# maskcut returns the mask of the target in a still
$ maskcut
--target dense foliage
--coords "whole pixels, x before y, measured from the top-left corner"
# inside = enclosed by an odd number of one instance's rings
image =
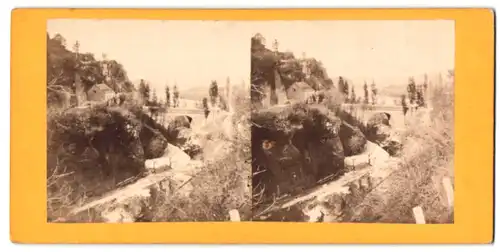
[[[75,83],[78,77],[85,92],[95,85],[101,83],[105,83],[109,86],[116,92],[130,92],[136,90],[129,80],[126,72],[123,66],[115,60],[109,59],[104,54],[102,60],[97,60],[92,53],[85,53],[79,51],[80,46],[78,40],[72,47],[72,51],[67,48],[66,41],[62,35],[56,34],[51,38],[47,33],[47,72],[48,106],[57,105],[63,103],[75,94],[76,88]]]
[[[277,77],[286,91],[293,83],[300,82],[305,82],[315,90],[328,89],[333,87],[333,82],[328,76],[321,62],[313,58],[304,58],[300,59],[295,57],[293,53],[289,52],[280,52],[277,47],[277,42],[275,42],[275,52],[265,47],[265,39],[261,34],[257,34],[251,38],[251,81],[252,85],[251,92],[253,103],[258,103],[262,101],[265,87],[268,86],[271,90],[271,99],[273,104],[278,103],[275,93],[277,87],[276,78]]]

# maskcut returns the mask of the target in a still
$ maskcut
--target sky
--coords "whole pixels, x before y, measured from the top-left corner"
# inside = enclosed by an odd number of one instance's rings
[[[225,84],[227,76],[234,83],[248,82],[250,73],[250,37],[257,33],[261,33],[265,37],[268,48],[272,48],[272,42],[277,38],[280,51],[291,51],[299,58],[304,51],[307,57],[314,57],[322,62],[331,77],[344,76],[353,81],[357,90],[365,80],[370,84],[373,79],[378,86],[395,85],[406,85],[409,76],[421,76],[426,73],[431,74],[454,68],[454,21],[445,20],[379,21],[170,21],[148,20],[99,20],[63,19],[49,21],[47,27],[49,34],[59,33],[65,37],[69,48],[77,39],[80,43],[80,50],[93,53],[99,59],[104,52],[111,59],[115,59],[124,65],[131,80],[148,79],[157,91],[162,91],[167,83],[171,85],[176,82],[181,90],[198,86],[205,88],[213,79]]]
[[[164,91],[166,84],[173,86],[176,82],[180,90],[199,86],[207,89],[213,79],[221,85],[225,85],[228,76],[231,81],[239,84],[244,80],[247,84],[250,77],[250,36],[224,22],[208,21],[172,21],[150,20],[94,20],[72,19],[48,20],[47,29],[50,36],[59,33],[66,39],[68,50],[78,40],[80,44],[80,52],[92,52],[96,58],[101,59],[104,52],[108,59],[115,59],[123,65],[131,81],[137,84],[140,79],[148,80],[153,88],[157,89],[157,94],[160,99],[164,98]]]
[[[290,51],[299,57],[304,53],[308,57],[313,57],[321,61],[327,70],[329,77],[344,76],[351,80],[356,87],[358,95],[365,80],[370,84],[373,80],[379,87],[393,85],[407,85],[409,76],[415,76],[417,80],[427,73],[431,76],[454,68],[455,48],[454,21],[442,20],[420,20],[404,21],[274,21],[260,22],[252,24],[254,31],[258,31],[264,36],[268,48],[271,48],[275,38],[278,42],[279,51]]]

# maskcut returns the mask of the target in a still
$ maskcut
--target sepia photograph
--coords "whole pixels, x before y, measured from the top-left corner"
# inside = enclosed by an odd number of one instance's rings
[[[377,223],[438,224],[454,223],[454,61],[455,47],[454,20],[364,20],[357,21],[261,21],[252,23],[253,35],[251,39],[251,91],[252,205],[252,221],[295,222]]]
[[[47,22],[47,222],[171,222],[232,221],[405,223],[453,223],[454,175],[454,22],[445,20],[332,21],[198,21],[55,19]]]
[[[120,20],[86,19],[52,19],[47,24],[47,222],[60,222],[85,223],[240,221],[251,220],[250,70],[250,35],[239,29],[236,22],[215,21]]]

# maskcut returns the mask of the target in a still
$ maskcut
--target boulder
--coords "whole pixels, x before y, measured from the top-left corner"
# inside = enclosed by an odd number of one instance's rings
[[[254,113],[251,118],[252,122],[251,128],[252,168],[253,175],[252,180],[254,190],[259,190],[264,187],[265,198],[272,198],[273,195],[277,195],[289,193],[298,187],[291,182],[296,182],[296,178],[301,177],[304,163],[304,159],[296,148],[291,142],[292,135],[289,131],[293,130],[286,118],[286,112],[281,109],[275,109],[265,110]]]
[[[344,153],[343,146],[340,135],[340,131],[342,123],[340,119],[334,115],[334,113],[330,111],[322,105],[313,105],[305,106],[299,105],[293,110],[299,112],[292,114],[291,119],[302,121],[303,128],[298,133],[294,135],[293,143],[307,155],[309,155],[306,165],[311,167],[316,180],[320,180],[326,177],[337,177],[341,175],[345,172],[344,167]],[[305,109],[305,118],[300,119],[302,113],[297,111]],[[307,148],[303,149],[305,143]],[[298,118],[294,116],[298,115]]]
[[[350,156],[357,155],[361,153],[365,150],[366,146],[367,140],[365,136],[359,128],[351,125],[344,121],[340,127],[340,131],[339,134],[341,139],[344,151],[344,156]]]
[[[377,166],[385,163],[389,159],[389,155],[383,148],[376,144],[372,142],[368,141],[366,144],[365,150],[361,153],[357,155],[346,157],[344,161],[347,169],[352,170],[357,170],[365,168],[369,166]]]
[[[379,145],[384,142],[390,137],[392,133],[392,129],[390,126],[383,124],[380,124],[376,125],[370,125],[369,130],[370,128],[370,140]]]
[[[166,128],[162,125],[156,122],[152,117],[141,111],[137,111],[136,113],[142,124],[142,127],[139,136],[141,140],[143,146],[145,159],[149,159],[154,158],[161,157],[170,140],[169,133]]]
[[[390,122],[390,114],[386,113],[377,113],[371,117],[368,121],[367,126],[367,139],[377,144],[387,151],[391,156],[395,156],[399,155],[402,147],[401,140],[396,131],[391,127]]]
[[[172,144],[173,144],[181,148],[182,149],[188,144],[190,140],[193,135],[193,130],[190,128],[184,127],[180,127],[179,129],[178,127],[178,132],[177,136],[174,140]]]
[[[144,160],[149,157],[161,156],[165,143],[162,136],[158,137],[153,133],[155,125],[148,124],[147,116],[141,114],[140,108],[101,104],[90,107],[77,107],[55,113],[49,114],[47,118],[47,175],[56,174],[63,171],[57,171],[58,167],[65,167],[65,172],[72,174],[59,179],[60,185],[54,184],[47,188],[49,194],[55,196],[61,191],[60,186],[65,185],[72,188],[71,198],[77,201],[84,195],[88,197],[99,196],[144,176]],[[54,204],[53,208],[62,207]],[[155,149],[162,150],[157,153]]]
[[[289,106],[278,106],[252,113],[251,139],[253,160],[252,164],[254,188],[265,184],[266,192],[272,192],[276,194],[296,193],[314,185],[318,181],[327,177],[338,177],[344,172],[344,153],[342,144],[339,136],[340,120],[331,114],[328,110],[321,106],[296,104]]]
[[[167,132],[167,139],[171,142],[177,145],[175,142],[177,141],[180,131],[184,129],[190,129],[191,127],[192,117],[185,115],[181,115],[183,116],[176,116],[169,122],[166,130]]]
[[[79,107],[49,114],[47,120],[48,127],[47,138],[48,176],[59,175],[58,167],[65,167],[68,175],[51,184],[47,189],[50,197],[59,197],[63,193],[61,185],[71,188],[70,197],[75,202],[84,201],[85,205],[93,205],[96,198],[108,198],[107,194],[122,193],[121,189],[131,187],[125,191],[121,197],[127,198],[134,197],[136,188],[144,188],[149,182],[144,182],[143,179],[150,181],[148,174],[152,171],[159,173],[163,168],[181,171],[194,170],[191,157],[178,147],[169,142],[168,129],[156,122],[137,105],[128,101],[117,104],[95,104],[89,107]],[[117,220],[118,212],[122,211],[119,206],[114,206],[105,210],[107,218]],[[188,143],[192,141],[188,130],[182,129],[179,135],[180,140]],[[189,175],[169,178],[179,184],[184,183]],[[49,209],[59,209],[65,206],[50,204]],[[49,214],[50,219],[58,217]],[[126,221],[131,218],[126,218],[120,221]]]
[[[396,131],[389,126],[385,125],[378,125],[372,129],[372,133],[371,138],[372,141],[380,146],[385,150],[392,156],[396,156],[400,154],[402,147],[401,138]]]
[[[385,125],[390,126],[390,122],[391,116],[389,113],[384,112],[380,112],[373,115],[368,119],[367,124],[368,127],[372,126],[381,125]]]
[[[186,128],[182,127],[184,128],[180,128],[176,139],[174,140],[174,144],[187,154],[192,158],[199,158],[202,152],[202,146],[201,140],[198,135],[194,134],[193,130],[190,128]]]
[[[168,169],[177,170],[183,170],[187,169],[189,164],[191,160],[190,156],[188,155],[178,147],[171,144],[168,144],[164,151],[163,155],[161,157],[145,160],[145,167],[148,171],[153,172],[157,172],[160,170]]]

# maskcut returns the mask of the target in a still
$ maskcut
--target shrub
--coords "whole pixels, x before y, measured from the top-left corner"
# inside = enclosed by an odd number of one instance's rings
[[[143,127],[148,118],[135,103],[125,103],[120,106],[113,104],[97,104],[90,107],[80,108],[73,108],[66,110],[51,110],[47,117],[47,178],[48,214],[51,219],[64,216],[69,207],[79,205],[91,198],[96,197],[133,181],[144,174],[144,163],[146,156],[158,156],[159,150],[164,150],[166,142]],[[149,125],[155,127],[158,125]]]
[[[370,221],[400,223],[416,223],[411,210],[417,206],[422,206],[427,223],[453,223],[453,209],[448,209],[443,187],[441,183],[443,177],[447,176],[453,180],[454,136],[453,132],[454,118],[453,114],[454,108],[454,96],[452,87],[444,86],[439,86],[431,90],[432,97],[431,102],[433,110],[429,112],[429,121],[422,120],[426,115],[427,111],[420,109],[408,125],[404,138],[401,166],[383,182],[389,188],[380,194],[373,193],[368,195],[359,208],[358,215],[352,217],[350,221],[372,222]]]
[[[160,222],[181,221],[222,221],[229,220],[229,211],[235,209],[239,211],[242,220],[249,220],[251,215],[250,186],[251,167],[249,162],[251,158],[249,122],[250,109],[250,99],[246,90],[234,90],[236,102],[235,113],[230,115],[233,123],[234,138],[230,139],[221,137],[222,135],[209,133],[204,141],[221,141],[228,149],[224,151],[225,155],[211,162],[205,160],[205,165],[198,171],[189,182],[193,189],[188,196],[174,193],[168,196],[164,193],[159,193],[151,199],[148,221]]]

